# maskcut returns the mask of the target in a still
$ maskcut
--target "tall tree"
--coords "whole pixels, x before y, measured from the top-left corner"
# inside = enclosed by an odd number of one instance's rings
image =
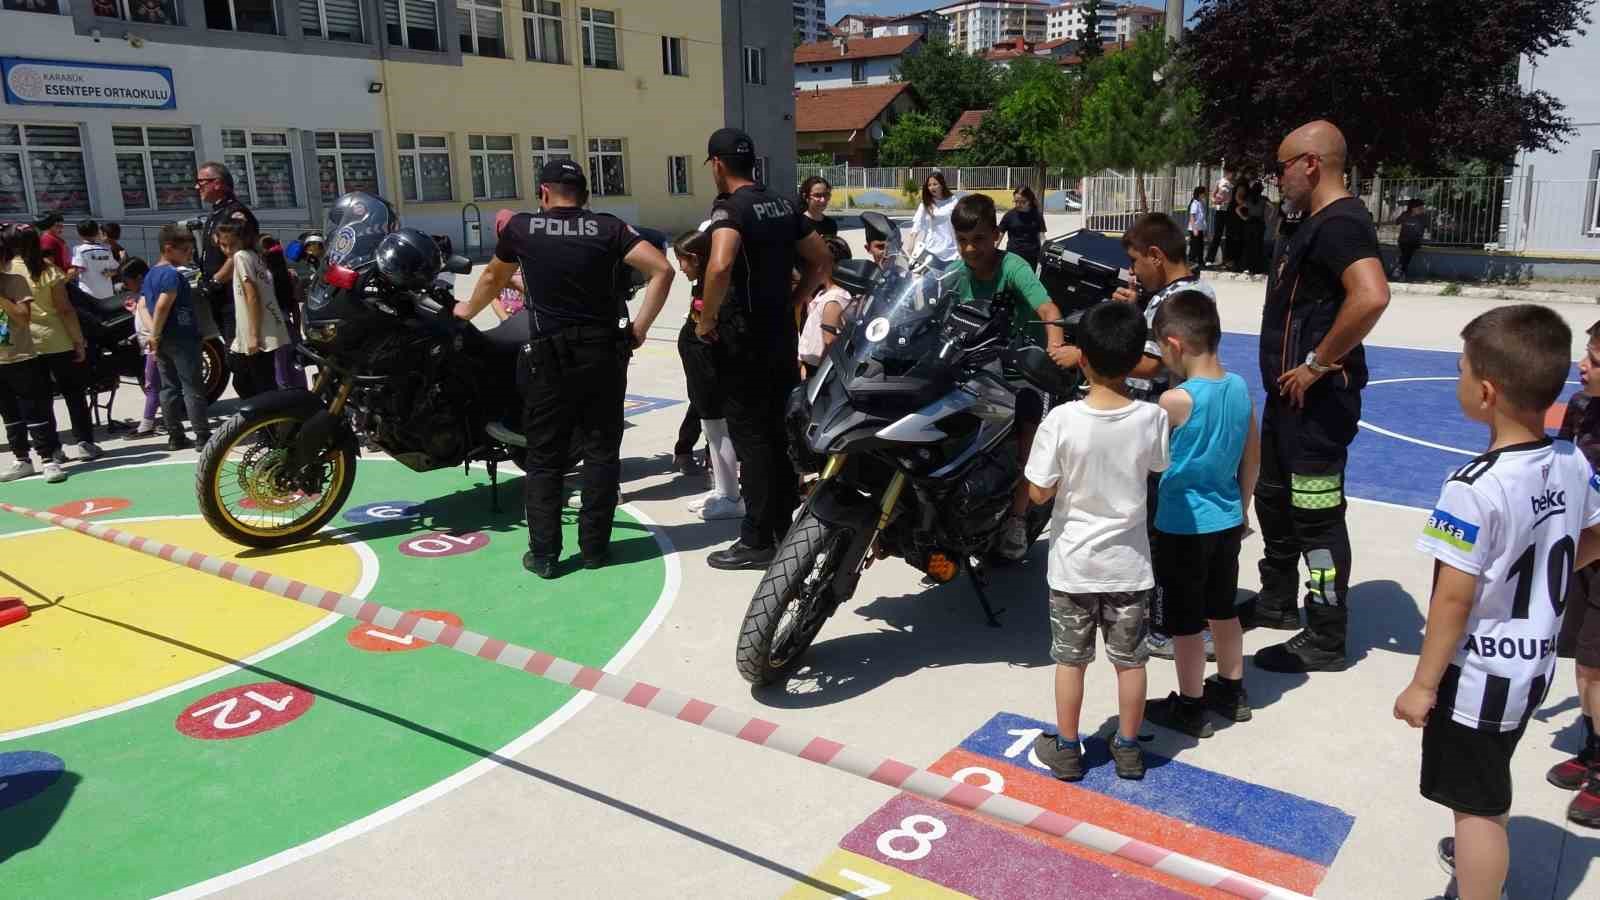
[[[1085,19],[1078,35],[1079,47],[1078,54],[1086,63],[1099,58],[1103,55],[1102,41],[1099,31],[1099,14],[1100,4],[1099,0],[1080,0],[1079,6]]]
[[[1049,165],[1064,163],[1068,146],[1068,117],[1075,106],[1074,82],[1057,64],[1048,60],[1019,59],[1014,61],[1004,80],[1005,94],[990,117],[1017,135],[1015,145],[1024,153],[1007,164],[1028,164],[1036,169],[1036,183],[1042,187],[1045,182],[1045,170]]]
[[[1564,47],[1590,23],[1590,0],[1410,0],[1374,3],[1370,0],[1322,0],[1314,5],[1288,0],[1203,0],[1182,49],[1202,98],[1201,119],[1207,135],[1207,156],[1245,163],[1270,163],[1281,139],[1297,126],[1318,118],[1330,119],[1343,130],[1350,146],[1350,163],[1370,171],[1380,165],[1434,171],[1451,159],[1507,160],[1519,149],[1549,149],[1575,132],[1560,100],[1541,90],[1528,90],[1517,84],[1519,56],[1539,57],[1556,47]]]
[[[992,108],[998,94],[998,82],[994,66],[984,59],[967,54],[951,44],[942,41],[925,43],[919,51],[901,58],[897,78],[912,85],[923,103],[925,112],[946,129],[952,126],[964,110]]]
[[[912,112],[901,116],[889,128],[878,145],[879,164],[887,166],[914,166],[933,162],[938,147],[948,130],[927,113]]]

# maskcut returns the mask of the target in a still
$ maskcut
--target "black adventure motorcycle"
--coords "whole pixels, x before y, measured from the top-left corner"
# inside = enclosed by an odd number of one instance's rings
[[[736,663],[745,680],[760,685],[777,681],[810,646],[828,617],[853,594],[864,569],[874,559],[895,556],[943,583],[967,570],[990,625],[998,624],[985,590],[985,562],[996,546],[1021,472],[1013,435],[1017,388],[1006,378],[1008,368],[1053,399],[1073,396],[1076,373],[1058,369],[1040,346],[1010,347],[1013,297],[986,303],[960,303],[948,274],[906,256],[894,227],[879,213],[862,215],[891,239],[881,269],[867,260],[843,261],[835,269],[835,281],[863,299],[860,313],[834,342],[816,374],[793,395],[788,415],[791,449],[801,470],[821,473],[750,601],[737,642]],[[1030,544],[1049,524],[1049,507],[1032,506],[1026,518]]]
[[[306,294],[304,358],[318,370],[312,390],[275,391],[249,399],[214,435],[201,454],[195,488],[206,523],[228,539],[253,547],[278,547],[309,538],[339,511],[352,489],[362,436],[407,467],[418,472],[484,462],[495,485],[498,463],[521,460],[520,398],[509,386],[515,383],[518,354],[529,339],[524,318],[485,332],[453,316],[455,297],[439,273],[467,274],[472,266],[464,256],[443,257],[433,239],[414,229],[401,229],[390,204],[375,195],[357,192],[344,195],[331,209],[327,226],[328,252]]]

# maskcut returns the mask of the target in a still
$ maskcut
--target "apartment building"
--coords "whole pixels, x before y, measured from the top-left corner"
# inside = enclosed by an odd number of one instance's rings
[[[804,44],[826,39],[829,35],[830,28],[827,16],[827,0],[792,0],[794,34],[799,43]]]
[[[1115,28],[1114,37],[1119,41],[1126,41],[1130,43],[1141,33],[1151,30],[1165,30],[1165,10],[1137,4],[1115,8]]]
[[[941,7],[934,11],[949,22],[949,42],[968,53],[982,54],[999,42],[1020,39],[1032,44],[1046,41],[1047,15],[1048,5],[1042,0],[972,0]]]
[[[871,30],[871,36],[877,38],[916,35],[921,35],[930,40],[937,41],[947,40],[950,22],[936,11],[930,10],[888,19],[874,26]]]
[[[876,38],[850,38],[842,36],[829,40],[802,45],[794,49],[794,83],[798,90],[828,89],[891,82],[898,73],[902,58],[919,50],[926,38],[918,34]]]
[[[1088,0],[1069,0],[1064,3],[1050,7],[1047,12],[1047,40],[1078,40],[1087,20]],[[1102,0],[1098,9],[1098,31],[1102,41],[1109,42],[1116,40],[1119,8],[1107,0]]]

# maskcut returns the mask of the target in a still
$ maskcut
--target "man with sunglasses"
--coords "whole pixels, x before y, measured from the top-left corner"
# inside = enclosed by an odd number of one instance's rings
[[[1260,339],[1261,374],[1268,395],[1263,409],[1261,470],[1254,497],[1265,553],[1260,565],[1261,591],[1243,617],[1247,626],[1298,629],[1299,562],[1303,556],[1308,570],[1305,629],[1285,643],[1264,648],[1255,655],[1256,666],[1275,672],[1339,671],[1345,668],[1351,552],[1345,517],[1344,478],[1348,447],[1356,434],[1368,374],[1362,343],[1388,305],[1390,295],[1371,214],[1345,189],[1346,141],[1334,124],[1317,120],[1294,131],[1280,145],[1274,167],[1287,213],[1301,215],[1298,227],[1280,242],[1269,274]]]
[[[243,242],[246,247],[254,248],[259,232],[259,225],[253,214],[236,195],[233,175],[223,163],[210,161],[201,165],[197,172],[196,185],[201,198],[212,207],[203,225],[202,247],[198,248],[203,276],[201,290],[225,342],[231,342],[234,334],[233,296],[231,287],[232,262],[214,240],[216,228],[227,221],[244,226]]]

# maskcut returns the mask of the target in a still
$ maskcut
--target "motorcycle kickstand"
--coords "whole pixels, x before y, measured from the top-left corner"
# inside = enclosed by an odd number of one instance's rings
[[[497,514],[501,513],[501,508],[498,497],[498,482],[497,471],[498,465],[496,461],[492,460],[487,460],[486,466],[490,482],[491,494],[491,509],[492,513]]]
[[[987,593],[987,578],[980,561],[972,560],[966,568],[969,576],[985,614],[988,627],[994,628],[1002,627],[997,615],[1005,610],[995,610],[992,606]]]

